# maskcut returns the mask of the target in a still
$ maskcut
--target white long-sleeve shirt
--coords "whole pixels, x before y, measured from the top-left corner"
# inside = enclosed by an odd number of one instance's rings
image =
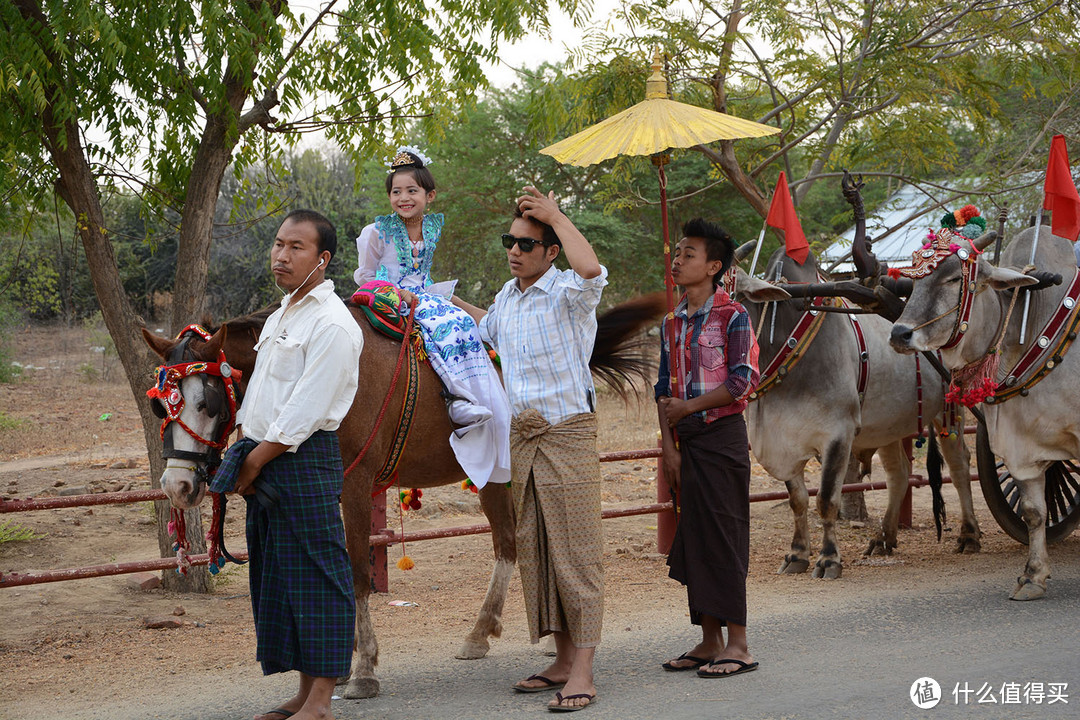
[[[343,302],[335,295],[333,281],[325,280],[291,307],[287,305],[288,296],[282,300],[282,306],[267,319],[255,348],[257,354],[256,363],[237,417],[245,436],[257,441],[271,441],[290,446],[291,452],[318,430],[337,430],[350,408],[357,390],[359,359],[363,344],[362,332]]]

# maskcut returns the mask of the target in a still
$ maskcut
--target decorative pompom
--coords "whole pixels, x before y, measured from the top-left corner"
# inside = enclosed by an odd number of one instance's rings
[[[954,229],[957,223],[956,218],[954,214],[950,212],[944,215],[941,220],[941,226],[944,228]]]
[[[971,225],[973,224],[978,226],[985,231],[987,224],[986,219],[981,216],[976,216],[968,219],[968,224]]]
[[[478,493],[478,489],[473,483],[470,478],[466,478],[461,484],[461,490],[469,490],[474,493]]]
[[[399,569],[405,571],[411,570],[416,566],[412,559],[409,556],[405,555],[398,560],[396,564]]]
[[[985,229],[974,223],[969,223],[958,230],[958,234],[970,240],[974,240],[980,237],[984,232]]]
[[[903,276],[899,268],[890,267],[887,271],[889,277],[894,279],[898,279]]]
[[[956,216],[958,225],[964,225],[972,218],[980,214],[979,210],[974,205],[968,204],[956,211]]]
[[[914,444],[915,448],[921,448],[925,445],[926,439],[924,436],[920,436],[915,439]]]

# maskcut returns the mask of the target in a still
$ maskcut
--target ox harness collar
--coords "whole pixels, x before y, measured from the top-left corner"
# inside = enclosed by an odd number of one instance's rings
[[[1026,352],[1001,381],[996,383],[994,392],[984,400],[989,404],[998,404],[1017,396],[1027,396],[1031,388],[1043,379],[1061,362],[1071,345],[1075,341],[1080,323],[1080,272],[1078,272],[1049,320]]]
[[[826,315],[822,308],[830,306],[849,307],[849,303],[841,298],[815,297],[800,318],[780,349],[762,372],[758,386],[748,397],[751,402],[758,399],[771,389],[782,382],[804,355],[819,331]],[[860,404],[863,400],[868,380],[868,354],[865,338],[861,326],[854,315],[848,315],[855,336],[858,348],[859,366],[857,388]],[[819,276],[819,282],[825,280]]]

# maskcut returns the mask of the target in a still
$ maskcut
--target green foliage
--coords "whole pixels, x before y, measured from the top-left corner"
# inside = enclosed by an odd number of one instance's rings
[[[1009,0],[1002,3],[975,3],[958,13],[926,0],[887,6],[847,0],[828,4],[766,0],[741,7],[733,17],[733,3],[656,3],[645,0],[625,0],[619,13],[629,29],[613,33],[609,25],[594,25],[582,50],[573,56],[575,70],[550,74],[549,88],[535,95],[531,127],[552,140],[566,135],[643,99],[644,75],[657,47],[663,52],[673,99],[776,125],[782,134],[759,140],[739,140],[730,145],[738,164],[718,165],[726,144],[704,150],[732,185],[717,190],[738,202],[740,197],[769,197],[781,169],[786,171],[807,234],[817,238],[838,228],[836,196],[841,169],[878,173],[894,181],[917,182],[932,178],[984,175],[1000,180],[1016,173],[1040,169],[1046,157],[1032,140],[1050,132],[1076,133],[1080,128],[1074,106],[1080,81],[1080,32],[1065,5]],[[637,161],[620,159],[607,163],[612,175],[599,192],[609,206],[636,207],[643,202],[631,180]],[[826,195],[812,192],[825,185]]]
[[[21,429],[29,424],[27,421],[9,416],[0,410],[0,432],[5,431]],[[10,380],[6,380],[5,382],[10,382]]]
[[[11,542],[25,542],[44,538],[46,536],[37,533],[31,529],[16,523],[9,521],[0,522],[0,544]]]

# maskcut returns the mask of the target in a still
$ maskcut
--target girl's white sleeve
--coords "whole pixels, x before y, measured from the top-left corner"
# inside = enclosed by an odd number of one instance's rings
[[[375,224],[370,224],[362,230],[356,241],[359,262],[359,266],[354,273],[354,281],[359,286],[376,279],[379,266],[381,261],[384,244],[380,238]]]

